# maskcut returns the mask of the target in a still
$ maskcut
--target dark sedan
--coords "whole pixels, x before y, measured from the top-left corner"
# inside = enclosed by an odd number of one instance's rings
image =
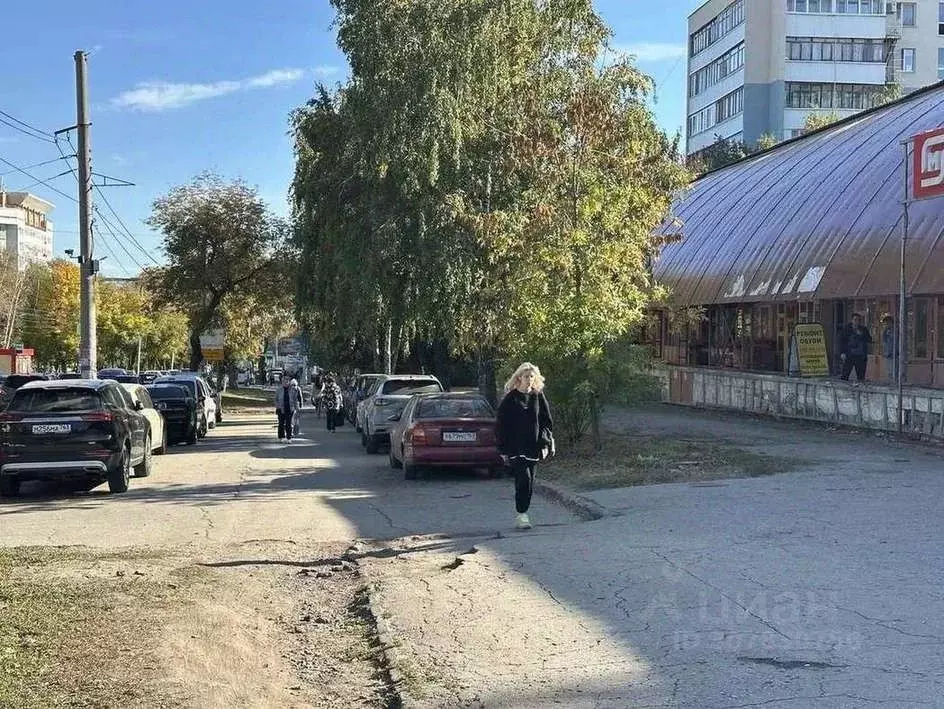
[[[0,410],[4,409],[12,399],[17,389],[29,382],[34,381],[44,381],[50,379],[47,375],[31,373],[32,374],[23,374],[18,373],[6,376],[0,386]]]
[[[21,481],[52,479],[80,479],[96,482],[107,481],[112,493],[126,492],[131,475],[145,477],[151,472],[151,445],[149,425],[145,417],[137,411],[129,395],[116,382],[96,380],[31,381],[17,390],[9,406],[0,416],[0,494],[10,496],[18,494]]]
[[[197,444],[199,429],[197,410],[197,402],[185,385],[157,383],[146,387],[155,407],[165,419],[168,439],[169,444],[184,442],[189,445]]]
[[[390,433],[390,466],[396,468],[403,467],[405,479],[414,479],[421,467],[445,467],[488,468],[494,475],[502,470],[503,464],[496,447],[495,426],[495,411],[487,400],[481,395],[465,393],[443,393],[439,394],[421,394],[413,397],[400,414],[389,418],[395,424]]]

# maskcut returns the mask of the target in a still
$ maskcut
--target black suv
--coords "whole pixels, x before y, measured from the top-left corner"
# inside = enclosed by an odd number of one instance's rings
[[[100,482],[106,480],[112,493],[126,492],[133,468],[135,477],[145,477],[151,472],[151,447],[149,425],[146,418],[137,410],[128,393],[117,382],[106,380],[64,380],[60,381],[36,381],[25,384],[17,390],[9,406],[0,416],[0,495],[16,496],[22,481],[72,479]]]
[[[185,442],[189,445],[196,444],[199,436],[199,428],[197,408],[197,401],[189,390],[186,384],[164,383],[157,383],[146,387],[155,407],[164,418],[169,443]]]

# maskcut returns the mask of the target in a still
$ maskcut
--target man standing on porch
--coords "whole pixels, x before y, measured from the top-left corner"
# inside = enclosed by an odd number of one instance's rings
[[[847,324],[843,330],[841,340],[842,380],[848,380],[851,372],[855,369],[857,382],[865,381],[868,353],[873,340],[868,329],[862,325],[862,316],[858,313],[853,313],[851,324]]]

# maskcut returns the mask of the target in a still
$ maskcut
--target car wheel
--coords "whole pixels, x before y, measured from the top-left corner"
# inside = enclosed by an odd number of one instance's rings
[[[5,477],[0,479],[0,496],[5,497],[14,497],[18,495],[20,486],[20,480],[14,477]]]
[[[146,477],[150,476],[152,468],[152,459],[151,438],[150,433],[146,435],[144,443],[144,456],[140,464],[134,467],[134,477]]]
[[[402,467],[402,462],[394,456],[393,452],[392,447],[389,453],[389,461],[390,467],[394,469],[398,469]]]
[[[366,452],[371,455],[375,454],[379,452],[379,446],[377,441],[375,437],[371,435],[367,435]]]
[[[163,430],[162,437],[162,441],[160,447],[155,451],[156,455],[164,455],[167,453],[168,443],[168,437],[166,425]]]
[[[208,432],[208,423],[204,414],[201,418],[200,423],[198,427],[198,432],[197,434],[200,439],[205,438]]]
[[[131,476],[131,456],[130,451],[127,447],[123,447],[118,464],[107,473],[107,479],[110,493],[123,493],[128,490],[129,480]]]
[[[403,467],[404,475],[404,479],[409,480],[413,480],[417,479],[418,475],[418,470],[416,466],[412,464],[407,464],[404,460]]]

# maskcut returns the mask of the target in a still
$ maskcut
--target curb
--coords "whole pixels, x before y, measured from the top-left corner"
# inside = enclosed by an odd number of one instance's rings
[[[389,624],[383,614],[382,608],[377,600],[379,593],[379,588],[376,582],[370,582],[366,584],[368,608],[373,619],[381,652],[387,672],[390,678],[390,690],[392,694],[391,707],[402,709],[418,709],[421,705],[406,691],[404,678],[400,670],[400,651],[395,641]]]
[[[607,509],[590,499],[580,495],[565,487],[538,480],[534,480],[534,489],[544,497],[561,505],[585,521],[597,520],[610,515]]]

